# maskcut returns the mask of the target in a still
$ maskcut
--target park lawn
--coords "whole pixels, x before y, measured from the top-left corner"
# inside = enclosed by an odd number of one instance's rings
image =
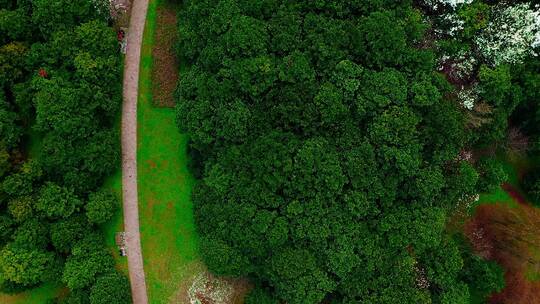
[[[155,0],[150,0],[143,40],[139,86],[138,116],[138,179],[140,228],[147,288],[150,303],[182,303],[183,291],[186,286],[185,280],[202,270],[197,253],[197,237],[194,223],[191,190],[195,181],[189,172],[187,167],[188,159],[187,151],[188,141],[187,135],[179,133],[175,121],[175,112],[173,108],[154,107],[152,100],[152,68],[153,62],[152,51],[154,43],[158,7],[164,4]]]
[[[45,304],[48,300],[53,299],[63,294],[67,293],[67,289],[59,284],[48,283],[40,286],[36,288],[14,295],[0,294],[0,303],[5,304]]]

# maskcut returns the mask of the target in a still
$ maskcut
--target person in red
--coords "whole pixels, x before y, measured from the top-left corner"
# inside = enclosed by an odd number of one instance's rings
[[[123,40],[125,36],[125,32],[123,30],[119,30],[117,33],[117,37],[118,41],[123,41]]]

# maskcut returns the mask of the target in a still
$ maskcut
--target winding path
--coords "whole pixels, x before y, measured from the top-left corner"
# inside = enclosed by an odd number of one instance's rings
[[[138,203],[137,172],[137,110],[139,69],[141,53],[141,48],[148,4],[148,0],[133,0],[128,35],[128,44],[125,59],[123,86],[123,99],[121,129],[122,161],[122,179],[124,226],[126,234],[126,241],[129,275],[133,300],[133,304],[147,304],[148,300],[143,263],[139,226]]]

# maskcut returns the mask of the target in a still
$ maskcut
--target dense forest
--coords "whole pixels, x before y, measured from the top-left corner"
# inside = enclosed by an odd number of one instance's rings
[[[472,204],[478,194],[497,188],[507,177],[496,153],[509,150],[535,154],[540,150],[540,64],[535,51],[539,43],[539,9],[528,2],[517,1],[307,0],[185,0],[180,13],[178,54],[187,71],[180,76],[177,92],[177,118],[180,129],[191,136],[192,169],[199,180],[193,194],[197,227],[201,236],[200,253],[211,271],[220,275],[249,277],[255,286],[246,303],[457,303],[470,303],[472,296],[482,299],[505,288],[502,266],[475,253],[468,238],[450,231],[448,225],[452,215]],[[525,184],[530,194],[540,196],[540,174],[532,173]]]
[[[128,279],[115,270],[115,262],[104,241],[99,225],[107,221],[119,206],[119,199],[109,190],[102,190],[103,179],[119,166],[119,135],[113,125],[121,105],[121,67],[116,34],[110,25],[108,1],[70,0],[0,0],[0,292],[15,293],[40,285],[45,282],[53,282],[69,287],[69,295],[52,302],[69,303],[131,303]]]

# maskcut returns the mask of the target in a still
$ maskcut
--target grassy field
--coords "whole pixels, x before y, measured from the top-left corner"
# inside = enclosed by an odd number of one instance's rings
[[[28,303],[37,304],[44,304],[47,300],[52,299],[56,297],[64,291],[59,285],[51,284],[45,284],[39,287],[16,295],[12,295],[0,294],[0,303],[5,304],[30,304]]]
[[[179,133],[174,118],[174,109],[154,107],[152,101],[152,69],[154,61],[152,55],[156,32],[157,8],[164,4],[155,0],[150,0],[142,49],[139,89],[138,120],[138,163],[140,223],[145,272],[150,303],[182,303],[185,280],[201,269],[197,254],[197,239],[192,212],[191,191],[194,181],[187,168],[187,136]]]

